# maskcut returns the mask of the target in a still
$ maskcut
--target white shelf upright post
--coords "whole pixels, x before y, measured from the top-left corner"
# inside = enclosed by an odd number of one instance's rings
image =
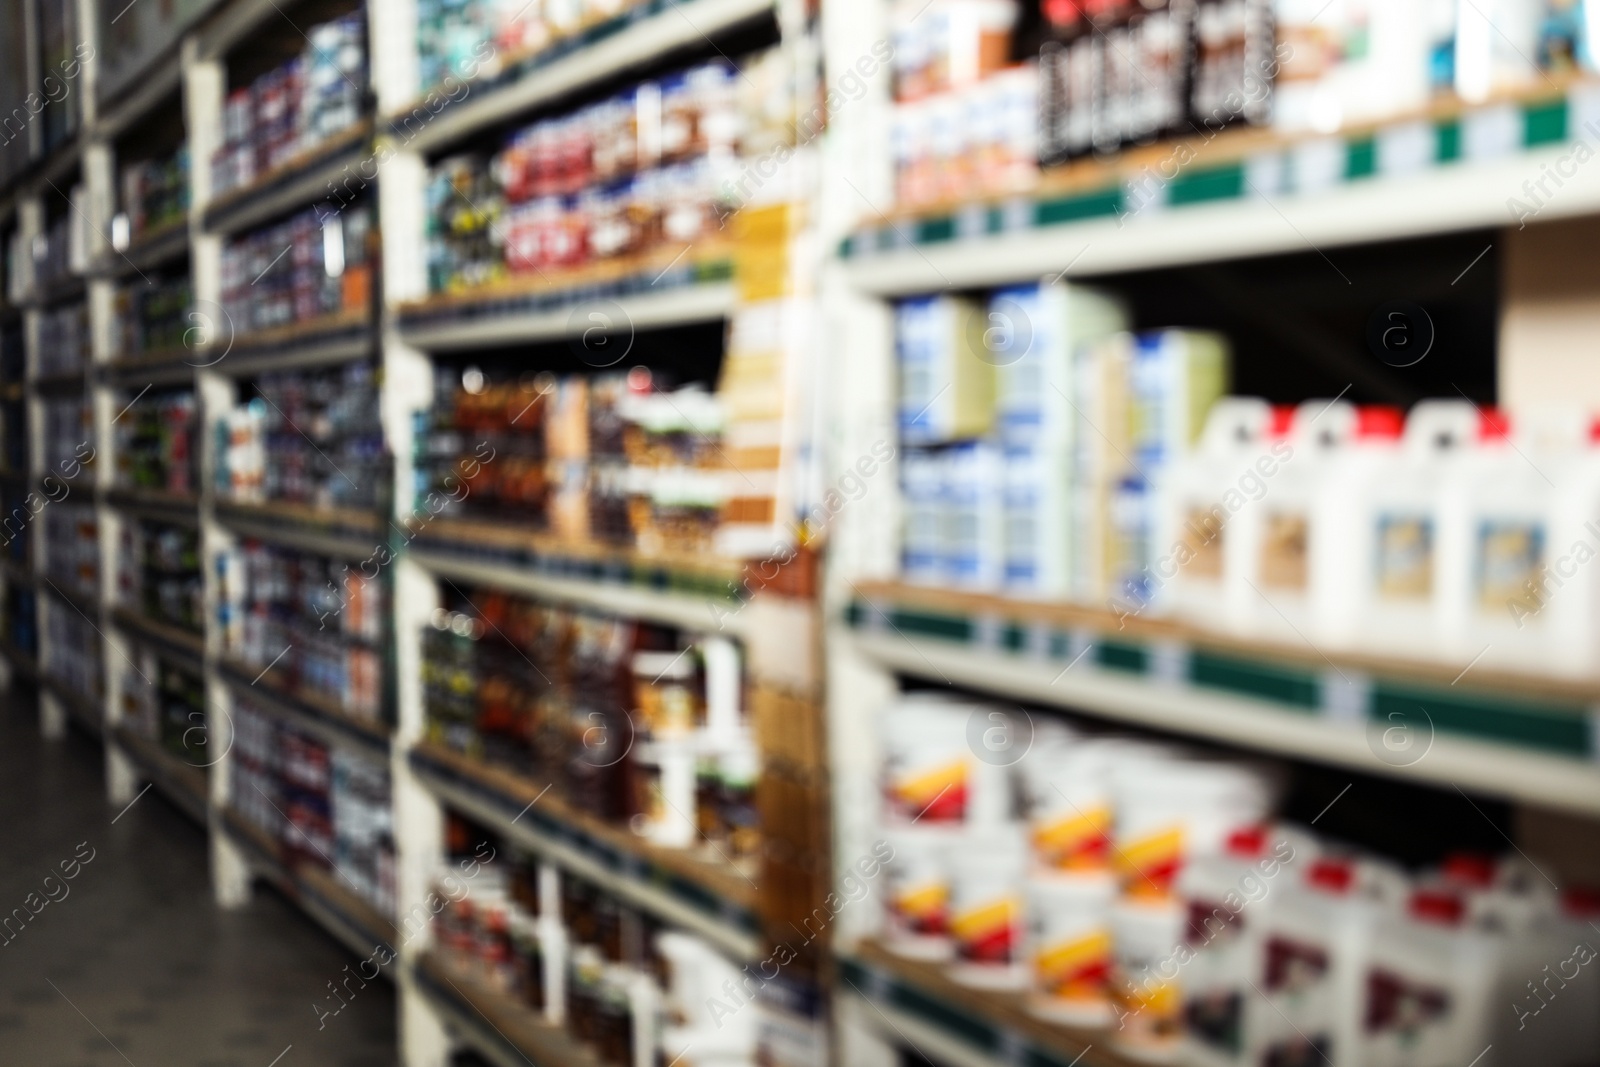
[[[219,617],[223,599],[216,562],[233,549],[233,538],[215,520],[214,503],[219,461],[212,426],[233,406],[234,383],[213,368],[228,358],[235,332],[223,307],[221,287],[221,238],[204,232],[201,221],[211,196],[211,158],[222,141],[222,112],[226,90],[226,72],[221,55],[201,55],[197,37],[184,40],[181,52],[186,135],[190,160],[190,216],[192,308],[185,347],[191,347],[190,361],[196,366],[196,403],[201,461],[198,490],[205,633],[206,736],[208,752],[225,754],[210,766],[210,850],[214,898],[219,906],[230,909],[248,903],[251,885],[250,869],[244,853],[224,831],[216,814],[228,804],[231,776],[232,696],[215,668],[225,640]]]
[[[406,756],[422,735],[424,722],[421,682],[421,631],[438,602],[437,588],[430,576],[404,553],[405,519],[414,512],[413,415],[431,404],[432,370],[427,354],[402,342],[393,311],[401,302],[426,295],[424,231],[425,159],[385,131],[384,117],[401,112],[416,97],[418,88],[417,17],[415,0],[393,0],[369,7],[368,24],[371,81],[379,120],[375,156],[359,165],[358,181],[344,184],[371,193],[368,176],[376,173],[377,215],[382,241],[382,309],[378,325],[383,367],[382,423],[393,464],[393,514],[389,518],[389,540],[396,557],[390,564],[395,655],[397,716],[391,749],[391,782],[395,849],[397,917],[428,913],[426,902],[432,874],[443,853],[443,811],[436,797],[416,780]],[[400,965],[397,974],[400,1054],[404,1067],[446,1067],[453,1046],[441,1015],[419,988],[413,966],[431,939],[428,925],[412,936],[408,923],[398,920]]]

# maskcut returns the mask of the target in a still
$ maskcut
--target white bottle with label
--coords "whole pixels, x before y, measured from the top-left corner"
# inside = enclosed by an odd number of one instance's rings
[[[1487,1062],[1486,1048],[1491,1045],[1491,1017],[1500,1006],[1492,1000],[1500,963],[1498,938],[1466,923],[1466,904],[1460,892],[1447,887],[1428,887],[1413,891],[1407,909],[1378,917],[1366,977],[1361,1063],[1375,1067],[1443,1067],[1454,1063]]]
[[[1350,500],[1352,526],[1349,576],[1332,586],[1326,636],[1332,645],[1386,655],[1439,658],[1441,654],[1442,604],[1438,556],[1443,488],[1476,436],[1479,414],[1469,401],[1429,400],[1417,404],[1408,415],[1399,452],[1383,468],[1380,477],[1369,479],[1360,498]]]
[[[1439,554],[1441,613],[1444,624],[1442,651],[1448,662],[1464,670],[1472,664],[1538,671],[1552,666],[1553,613],[1545,610],[1547,598],[1542,586],[1551,551],[1551,522],[1561,465],[1560,450],[1549,443],[1536,444],[1530,433],[1516,434],[1506,416],[1486,409],[1481,416],[1477,442],[1455,466],[1445,484],[1440,511]]]
[[[1312,540],[1320,498],[1343,454],[1345,445],[1354,432],[1358,415],[1353,405],[1340,401],[1312,400],[1296,407],[1288,439],[1293,455],[1282,462],[1271,481],[1250,492],[1231,523],[1237,535],[1228,547],[1230,558],[1224,561],[1227,601],[1237,609],[1228,614],[1243,635],[1304,645],[1312,629],[1311,564]]]
[[[1555,483],[1546,567],[1538,592],[1539,614],[1546,617],[1549,638],[1547,668],[1554,673],[1577,678],[1600,677],[1600,421],[1579,427],[1569,412],[1565,418],[1553,417],[1550,423],[1563,429],[1562,440],[1552,443],[1562,454],[1561,460],[1543,458],[1552,450],[1550,441],[1540,448],[1539,464]]]
[[[1232,516],[1244,505],[1246,489],[1265,482],[1278,465],[1266,442],[1273,414],[1267,402],[1256,398],[1226,397],[1214,404],[1197,448],[1177,461],[1157,483],[1159,524],[1152,549],[1154,608],[1204,627],[1234,628],[1227,620],[1234,607],[1226,598],[1225,566]],[[1287,441],[1279,441],[1280,451],[1289,451]]]
[[[1360,1044],[1364,985],[1374,926],[1383,909],[1381,895],[1362,885],[1358,865],[1353,860],[1325,858],[1310,863],[1303,879],[1284,887],[1282,897],[1267,919],[1266,981],[1260,986],[1272,1010],[1260,1015],[1262,1062],[1306,1063],[1324,1061],[1335,1067],[1361,1067]]]
[[[1232,834],[1222,854],[1198,858],[1184,869],[1177,886],[1189,916],[1185,944],[1194,954],[1184,965],[1182,988],[1186,1034],[1184,1061],[1199,1067],[1244,1067],[1260,1063],[1262,1028],[1260,1017],[1272,1009],[1256,991],[1266,983],[1264,944],[1268,917],[1282,892],[1313,855],[1313,842],[1307,836],[1259,826]]]

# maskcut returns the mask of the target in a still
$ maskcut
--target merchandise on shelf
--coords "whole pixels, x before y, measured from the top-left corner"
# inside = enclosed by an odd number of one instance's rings
[[[884,944],[898,955],[948,964],[951,979],[977,987],[1016,991],[1040,1018],[1080,1028],[1108,1027],[1110,1043],[1140,1060],[1218,1065],[1323,1061],[1336,1066],[1445,1063],[1482,1054],[1489,1043],[1518,1052],[1489,1061],[1576,1064],[1600,1034],[1600,979],[1588,974],[1549,1033],[1518,1038],[1515,1017],[1548,1007],[1522,990],[1540,963],[1573,955],[1572,936],[1595,911],[1592,893],[1560,897],[1527,860],[1453,856],[1441,868],[1413,873],[1272,818],[1272,778],[1251,765],[1200,757],[1177,746],[1077,730],[936,692],[913,692],[885,710],[882,720],[882,830],[893,853],[886,872]],[[1014,761],[990,756],[999,735],[1029,749]]]
[[[347,713],[370,722],[381,722],[383,711],[383,665],[389,595],[384,581],[367,578],[343,563],[246,539],[233,551],[217,557],[223,588],[222,619],[228,653],[251,669],[264,671],[270,667],[293,691],[334,704]]]
[[[1217,408],[1200,449],[1177,465],[1158,491],[1162,520],[1152,561],[1151,606],[1247,637],[1316,641],[1319,647],[1490,665],[1578,678],[1600,674],[1593,576],[1584,564],[1597,550],[1592,518],[1600,505],[1600,452],[1594,425],[1573,412],[1514,427],[1505,416],[1464,401],[1423,401],[1406,418],[1393,409],[1317,400],[1273,413],[1261,402],[1235,398]]]
[[[198,531],[189,527],[140,521],[128,521],[123,524],[117,597],[125,606],[155,621],[196,632],[203,629],[204,603]]]
[[[92,442],[94,438],[91,407],[83,397],[59,397],[45,396],[40,402],[43,418],[42,458],[46,474],[72,478],[83,462],[93,456]]]
[[[75,694],[89,706],[97,709],[102,706],[104,677],[103,664],[103,640],[93,624],[74,609],[56,600],[49,603],[45,624],[42,673]]]
[[[582,31],[605,21],[619,18],[644,4],[645,0],[576,0],[564,3],[530,4],[499,0],[419,0],[417,7],[417,47],[419,62],[419,95],[449,84],[447,78],[471,80],[475,76],[492,78],[505,69],[572,41]]]
[[[40,286],[62,281],[87,269],[86,190],[83,185],[72,186],[69,196],[70,201],[54,219],[46,222],[41,233],[34,238],[30,251],[33,261],[34,278]]]
[[[122,724],[137,736],[156,743],[190,767],[208,768],[216,757],[205,748],[209,732],[205,718],[204,682],[201,676],[185,668],[178,667],[148,650],[137,653],[137,665],[124,676],[121,684],[123,705]]]
[[[78,302],[47,310],[41,314],[38,329],[38,373],[42,377],[80,372],[89,362],[90,338],[88,308],[87,302]]]
[[[961,297],[939,296],[907,301],[896,309],[896,342],[901,371],[900,415],[906,507],[902,572],[908,581],[1099,602],[1146,604],[1152,596],[1151,549],[1157,518],[1157,487],[1199,436],[1204,415],[1227,388],[1229,360],[1227,343],[1217,335],[1183,330],[1120,333],[1128,315],[1116,298],[1083,286],[1052,284],[1001,290],[985,305]]]
[[[226,320],[216,328],[230,330],[235,339],[257,331],[309,322],[344,313],[352,315],[368,310],[372,295],[372,269],[369,246],[372,220],[368,202],[349,204],[335,216],[325,217],[321,207],[304,210],[281,222],[231,239],[223,245],[221,264],[222,309]]]
[[[20,384],[25,380],[26,350],[24,323],[19,317],[9,322],[0,323],[0,381],[9,384]]]
[[[533,521],[535,526],[577,542],[598,541],[632,547],[645,554],[685,557],[710,552],[728,490],[725,454],[720,446],[725,418],[717,398],[698,386],[659,392],[652,374],[643,368],[591,377],[546,375],[490,380],[475,366],[459,372],[443,366],[437,371],[431,424],[418,434],[418,499],[431,492],[444,501],[439,513]]]
[[[317,506],[375,510],[386,500],[390,467],[383,439],[376,379],[371,364],[355,363],[336,369],[263,374],[256,383],[257,396],[236,408],[213,426],[219,460],[216,469],[218,494],[240,503],[283,501]]]
[[[244,187],[311,151],[361,120],[367,79],[365,10],[310,27],[302,53],[247,85],[233,89],[228,95],[223,108],[223,142],[211,160],[213,196]]]
[[[7,582],[3,606],[3,613],[0,617],[0,637],[26,655],[38,656],[37,599],[34,590]]]
[[[423,635],[423,683],[428,737],[456,749],[497,762],[551,785],[576,808],[607,820],[626,821],[637,833],[658,844],[684,848],[708,839],[710,854],[749,866],[761,842],[753,798],[759,764],[750,728],[743,722],[740,653],[726,638],[706,637],[695,641],[660,627],[549,606],[495,592],[478,592],[464,613],[438,609]]]
[[[278,842],[290,868],[306,865],[331,872],[341,888],[353,890],[386,917],[395,915],[395,850],[389,770],[382,759],[324,743],[242,698],[236,700],[231,717],[234,731],[229,806],[238,816]]]
[[[755,1064],[759,1012],[731,1010],[719,997],[728,997],[726,987],[744,980],[739,969],[700,937],[668,928],[581,878],[500,846],[494,866],[479,862],[488,843],[469,854],[465,824],[455,821],[451,838],[461,838],[450,863],[439,868],[432,892],[445,903],[439,917],[438,954],[448,968],[478,984],[515,998],[546,1023],[560,1026],[608,1067],[644,1067],[681,1058],[690,1048],[699,1048],[701,1058],[734,1067]]]
[[[1037,66],[1025,65],[1005,70],[958,90],[901,102],[894,109],[890,138],[898,204],[910,207],[1005,195],[1030,189],[1037,176],[1039,75]]]
[[[115,296],[115,313],[119,357],[127,358],[160,353],[177,353],[189,346],[190,331],[200,324],[198,316],[192,312],[193,292],[187,275],[174,277],[151,270],[149,279],[118,289]],[[212,325],[225,332],[226,323]]]
[[[99,528],[94,505],[70,500],[48,504],[42,512],[44,547],[45,576],[65,592],[73,593],[92,603],[99,601]]]
[[[116,421],[117,482],[121,487],[188,494],[196,491],[199,455],[195,439],[197,413],[194,392],[185,390],[158,392],[151,390],[133,400]]]
[[[126,235],[119,234],[117,220],[113,220],[112,238],[114,243],[122,235],[124,244],[139,240],[143,235],[186,218],[189,205],[189,158],[187,146],[181,146],[173,155],[157,160],[145,160],[124,165],[120,173],[121,203],[125,217]]]
[[[456,291],[511,277],[536,275],[668,248],[679,250],[719,231],[726,199],[753,195],[750,189],[739,189],[741,153],[789,139],[793,108],[774,73],[783,56],[775,49],[744,60],[738,69],[727,59],[704,64],[661,80],[642,83],[621,95],[512,133],[500,153],[453,156],[436,165],[427,195],[430,288],[435,292]]]

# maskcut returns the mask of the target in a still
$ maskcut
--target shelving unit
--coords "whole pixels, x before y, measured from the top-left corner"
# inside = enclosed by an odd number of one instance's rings
[[[386,0],[367,9],[368,84],[356,123],[226,193],[212,187],[227,95],[265,62],[275,33],[298,49],[296,6],[272,0],[214,0],[105,100],[85,64],[80,125],[47,150],[37,130],[0,196],[0,236],[16,254],[0,308],[0,504],[89,505],[99,544],[93,593],[57,582],[42,517],[20,523],[26,556],[0,545],[3,681],[39,687],[42,731],[58,737],[71,723],[103,740],[109,804],[124,807],[147,781],[208,830],[216,901],[238,907],[256,880],[274,885],[362,958],[405,933],[336,871],[300,861],[303,843],[266,833],[235,806],[241,707],[330,747],[383,763],[390,781],[397,916],[426,907],[452,813],[671,928],[694,933],[738,966],[761,964],[872,846],[878,787],[877,711],[905,686],[930,684],[1232,751],[1493,799],[1519,815],[1600,819],[1600,685],[1227,637],[1208,630],[1053,603],[910,585],[899,581],[900,469],[887,461],[860,496],[815,518],[837,475],[897,436],[892,301],[903,297],[1318,252],[1333,269],[1351,246],[1490,230],[1536,259],[1505,200],[1600,128],[1600,84],[1576,77],[1470,107],[1456,103],[1323,137],[1236,128],[1191,140],[1192,156],[1167,175],[1175,141],[1054,168],[1016,195],[910,211],[894,208],[887,68],[838,106],[753,208],[776,205],[780,271],[736,214],[722,231],[689,244],[454,292],[429,291],[426,195],[430,165],[511,131],[760,38],[784,49],[802,110],[892,34],[887,0],[650,0],[535,55],[511,54],[445,102],[420,84],[416,0]],[[780,469],[771,469],[774,542],[738,555],[650,553],[533,530],[530,522],[432,510],[417,471],[419,416],[434,404],[435,369],[490,361],[570,371],[574,344],[596,331],[630,338],[729,328],[753,307],[786,306],[771,355],[798,364],[783,380]],[[423,628],[468,588],[734,640],[744,654],[746,706],[764,765],[759,806],[794,817],[752,874],[704,848],[664,848],[566,798],[531,771],[448,749],[429,733],[423,686]],[[956,987],[939,968],[896,958],[875,940],[874,907],[847,908],[784,974],[795,985],[785,1033],[839,1067],[889,1067],[906,1051],[951,1067],[1126,1067],[1095,1035],[1037,1022],[1012,997]],[[386,463],[372,508],[230,499],[217,427],[263,375],[354,367],[373,364]],[[377,714],[363,716],[237,648],[225,561],[246,541],[377,571],[388,595]],[[354,190],[374,204],[371,299],[307,320],[250,331],[226,312],[221,267],[225,244],[309,208],[337,217]],[[593,1050],[453,965],[430,931],[395,946],[405,1067],[440,1067],[465,1048],[497,1064],[597,1067]],[[125,533],[164,526],[198,532],[202,627],[146,613],[121,576]],[[130,482],[123,421],[142,397],[193,392],[195,473],[187,491]],[[159,662],[203,680],[203,759],[189,760],[134,727],[128,707]],[[118,169],[170,133],[190,157],[184,216],[128,235]],[[1563,363],[1506,324],[1523,280],[1507,277],[1499,354],[1501,393],[1518,401],[1564,389]],[[177,331],[148,346],[126,344],[118,310],[128,293],[188,278],[193,306]],[[54,676],[49,624],[64,617],[94,628],[102,670],[91,695]],[[87,308],[88,356],[80,369],[46,369],[43,317],[81,300]],[[70,475],[46,449],[46,404],[85,399],[84,445],[96,459]],[[1600,170],[1578,169],[1535,220],[1542,233],[1600,216]],[[1424,756],[1396,761],[1383,753],[1382,729],[1415,708],[1427,724]],[[80,232],[70,270],[42,281],[38,244],[66,219]],[[20,605],[33,603],[35,650],[15,642]],[[85,35],[98,47],[103,18],[84,17]]]

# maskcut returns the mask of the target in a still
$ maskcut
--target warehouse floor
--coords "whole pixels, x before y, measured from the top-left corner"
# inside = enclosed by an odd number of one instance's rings
[[[0,920],[0,999],[0,1064],[35,1067],[388,1067],[395,1064],[395,993],[386,982],[369,983],[336,1015],[318,1016],[336,1004],[327,987],[353,959],[287,901],[259,883],[248,907],[224,913],[212,905],[205,835],[152,788],[121,813],[106,802],[101,747],[75,730],[61,743],[41,741],[32,698],[0,692]]]

